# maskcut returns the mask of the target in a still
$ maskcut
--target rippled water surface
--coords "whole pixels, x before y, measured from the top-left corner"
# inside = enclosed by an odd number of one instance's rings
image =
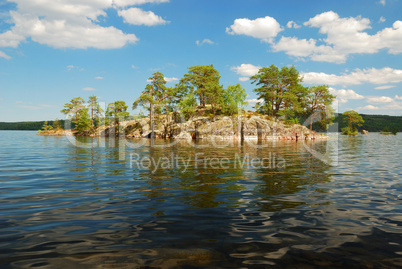
[[[402,135],[386,136],[375,134],[354,137],[334,136],[331,140],[308,143],[289,141],[229,145],[225,142],[200,141],[193,143],[156,140],[153,147],[148,139],[127,141],[137,148],[131,148],[121,140],[90,138],[80,138],[81,147],[77,147],[65,137],[41,137],[32,132],[0,131],[0,268],[280,268],[389,268],[402,267]]]

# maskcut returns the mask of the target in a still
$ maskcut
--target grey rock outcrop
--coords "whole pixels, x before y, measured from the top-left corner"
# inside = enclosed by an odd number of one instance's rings
[[[270,140],[299,140],[323,138],[325,136],[318,136],[314,131],[310,131],[307,127],[298,124],[290,125],[280,121],[267,119],[267,117],[259,115],[246,115],[230,117],[228,116],[221,116],[214,118],[204,116],[196,117],[190,120],[186,121],[172,113],[167,117],[162,115],[154,126],[154,137],[159,138],[188,139],[205,139],[209,138],[220,139],[247,139]],[[126,138],[149,138],[151,135],[151,130],[149,117],[138,120],[122,122],[120,127],[124,129]],[[103,137],[114,133],[106,128],[100,132]]]

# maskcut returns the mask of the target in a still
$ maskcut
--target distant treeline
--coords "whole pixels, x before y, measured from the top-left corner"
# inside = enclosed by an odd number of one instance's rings
[[[0,122],[0,130],[34,130],[36,131],[42,129],[43,126],[45,121],[29,121],[25,122]],[[61,124],[62,128],[64,128],[65,120],[59,120],[60,124]],[[51,121],[47,121],[48,125],[53,125],[53,121],[49,120]]]
[[[359,131],[362,130],[366,130],[370,132],[378,132],[382,131],[386,127],[390,128],[388,129],[393,131],[395,127],[398,132],[402,132],[402,116],[377,115],[373,115],[359,114],[363,117],[364,122],[361,127],[358,127]],[[341,114],[336,114],[334,122],[339,124],[339,132],[342,128],[347,127],[347,123],[343,120],[345,116]]]

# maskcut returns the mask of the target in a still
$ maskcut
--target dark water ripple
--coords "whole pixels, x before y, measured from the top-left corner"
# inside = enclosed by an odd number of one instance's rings
[[[169,148],[145,146],[121,150],[122,141],[82,138],[91,147],[85,148],[76,147],[65,138],[36,136],[34,132],[13,132],[3,131],[0,140],[0,268],[7,268],[286,268],[389,268],[402,267],[402,170],[400,165],[402,136],[382,136],[375,134],[350,138],[346,136],[307,145],[331,158],[337,166],[327,164],[312,156],[300,142],[267,142],[256,147],[252,145],[225,145],[222,141],[211,147],[205,140],[193,145],[183,142]],[[264,165],[246,165],[241,169],[239,161],[267,158]],[[166,161],[165,166],[156,167],[148,162],[149,158]],[[180,158],[178,163],[166,163],[171,157]],[[156,141],[158,147],[171,141]],[[187,160],[186,170],[180,160]],[[226,165],[220,167],[215,164],[222,162]]]

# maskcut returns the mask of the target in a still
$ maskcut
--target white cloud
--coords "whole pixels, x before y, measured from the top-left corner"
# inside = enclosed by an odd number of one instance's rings
[[[381,69],[371,68],[360,70],[362,69],[356,69],[348,74],[339,75],[313,72],[305,73],[300,73],[304,78],[304,82],[308,84],[317,84],[340,85],[355,85],[365,83],[378,84],[397,83],[402,82],[402,70],[394,69],[389,67],[385,67]]]
[[[169,0],[113,0],[114,5],[118,7],[124,7],[129,6],[140,5],[148,3],[162,3],[169,2]]]
[[[201,41],[197,40],[196,42],[197,46],[201,46],[205,44],[209,44],[211,45],[216,44],[211,40],[209,39],[205,39]]]
[[[393,88],[397,86],[391,85],[385,85],[383,86],[376,87],[373,89],[379,90],[383,90]]]
[[[81,90],[85,91],[94,91],[97,89],[90,87],[86,87]]]
[[[283,30],[278,22],[272,17],[267,16],[263,18],[259,18],[252,20],[245,18],[235,19],[234,24],[226,28],[226,33],[233,35],[245,35],[260,39],[266,42],[271,42],[274,37],[276,37],[279,32]]]
[[[394,99],[395,98],[397,100],[402,100],[402,96],[395,95]]]
[[[169,83],[170,82],[178,81],[179,79],[174,77],[170,78],[166,77],[164,77],[165,81]]]
[[[369,110],[379,110],[379,107],[378,107],[371,105],[367,105],[363,107],[360,107],[356,108],[356,111]]]
[[[246,102],[251,103],[262,103],[265,101],[262,99],[248,99],[250,100],[246,100]]]
[[[345,103],[349,100],[355,100],[364,99],[364,96],[359,94],[354,91],[350,89],[342,89],[338,90],[333,88],[329,88],[331,94],[335,95],[337,100],[341,103]]]
[[[400,115],[400,113],[402,110],[402,103],[400,102],[393,102],[391,103],[386,105],[382,107],[381,108],[385,110],[396,110]]]
[[[379,20],[379,23],[382,23],[386,21],[386,20],[382,15]]]
[[[259,66],[255,66],[251,64],[242,64],[239,66],[231,67],[231,70],[242,76],[246,77],[252,76],[258,73],[258,72],[261,67]]]
[[[143,11],[142,9],[136,8],[130,8],[126,10],[119,10],[118,13],[119,16],[123,17],[124,21],[125,22],[134,25],[142,25],[151,26],[164,24],[169,23],[163,19],[159,16],[155,14],[151,11]]]
[[[296,23],[293,21],[289,21],[286,26],[288,27],[286,28],[293,28],[297,29],[301,27],[301,26]]]
[[[386,103],[390,103],[394,101],[392,98],[384,96],[374,96],[370,97],[367,97],[366,100],[368,103],[379,104]]]
[[[239,81],[244,82],[249,80],[251,78],[247,77],[241,77],[240,76]]]
[[[11,57],[3,52],[1,50],[0,52],[0,58],[4,58],[8,60],[12,58]]]
[[[371,28],[370,19],[359,17],[341,18],[336,12],[330,11],[319,14],[303,24],[310,27],[318,28],[320,34],[327,35],[323,40],[309,39],[300,39],[296,37],[282,37],[278,43],[271,45],[275,52],[282,51],[291,56],[298,57],[308,58],[314,61],[320,61],[338,63],[344,63],[350,54],[359,53],[373,54],[378,52],[382,49],[388,49],[388,53],[395,54],[402,53],[402,46],[399,45],[402,43],[402,21],[395,21],[392,28],[385,28],[373,35],[370,35],[364,31]]]
[[[138,69],[140,67],[134,66],[136,65],[131,65],[131,68],[134,69]]]
[[[385,6],[386,2],[386,0],[380,0],[379,3],[384,6]]]
[[[135,44],[139,39],[133,34],[127,34],[120,30],[114,27],[104,27],[99,24],[100,19],[105,20],[107,16],[106,10],[112,8],[119,8],[127,5],[168,2],[164,0],[130,0],[119,1],[107,0],[103,1],[99,0],[65,0],[61,1],[47,0],[9,0],[17,4],[17,9],[8,12],[10,31],[9,30],[0,34],[0,47],[11,47],[15,48],[22,42],[28,39],[38,43],[50,46],[56,48],[75,48],[84,49],[88,48],[109,49],[120,48],[128,44]],[[142,13],[137,12],[137,20],[141,20],[141,24],[156,24],[163,23],[164,20],[152,13],[142,11]],[[130,9],[123,11],[119,10],[118,12],[125,14],[125,18],[129,23],[131,20]]]
[[[102,80],[104,78],[100,76],[96,77],[95,78],[95,79],[100,80]]]

